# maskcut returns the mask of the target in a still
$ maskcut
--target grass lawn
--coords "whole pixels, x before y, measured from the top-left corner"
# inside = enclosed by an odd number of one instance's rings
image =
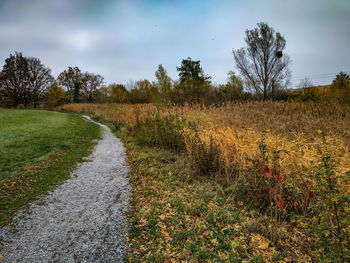
[[[68,178],[70,171],[74,168],[76,163],[84,156],[88,154],[94,144],[93,140],[99,138],[99,126],[90,122],[86,122],[76,115],[56,112],[36,110],[16,110],[0,109],[0,227],[10,222],[12,217],[16,211],[25,206],[29,202],[34,200],[39,196],[50,190]]]

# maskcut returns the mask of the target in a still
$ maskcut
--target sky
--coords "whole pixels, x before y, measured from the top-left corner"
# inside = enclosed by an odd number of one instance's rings
[[[225,83],[230,70],[237,72],[233,59],[232,50],[244,47],[245,30],[254,28],[260,22],[265,22],[283,35],[287,42],[285,53],[289,55],[292,61],[290,68],[292,72],[292,88],[296,86],[304,77],[308,77],[316,85],[329,84],[336,74],[342,71],[350,73],[350,0],[191,0],[45,0],[0,0],[0,62],[1,68],[8,55],[16,51],[23,52],[24,56],[39,57],[44,65],[52,69],[52,73],[55,77],[69,66],[77,66],[82,70],[102,75],[105,79],[105,84],[122,83],[144,79],[155,80],[154,74],[159,64],[163,65],[172,79],[179,78],[175,66],[180,66],[181,60],[190,57],[194,60],[200,60],[205,73],[211,76],[213,83]]]

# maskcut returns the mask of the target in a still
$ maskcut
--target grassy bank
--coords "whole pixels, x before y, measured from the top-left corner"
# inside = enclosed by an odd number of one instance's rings
[[[0,227],[9,222],[16,211],[23,207],[29,202],[61,183],[68,178],[70,172],[77,162],[81,161],[82,157],[88,154],[94,144],[93,140],[99,138],[99,127],[92,123],[84,121],[77,115],[54,112],[31,110],[12,110],[0,109]]]
[[[150,105],[65,105],[64,109],[77,112],[85,112],[110,121],[126,143],[131,167],[131,181],[134,191],[130,223],[129,240],[132,247],[128,258],[133,262],[187,262],[234,262],[244,260],[255,262],[289,262],[312,261],[335,262],[346,261],[348,257],[349,223],[349,125],[350,109],[346,106],[326,104],[317,104],[256,102],[258,103],[234,104],[207,108],[199,106],[169,107]]]

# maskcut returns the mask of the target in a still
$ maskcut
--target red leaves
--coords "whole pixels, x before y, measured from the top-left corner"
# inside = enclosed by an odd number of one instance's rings
[[[309,191],[307,192],[306,193],[306,199],[309,200],[310,198],[315,199],[316,199],[316,195],[314,191]]]
[[[271,182],[274,186],[273,181],[275,181],[276,184],[277,183],[281,182],[283,178],[281,176],[278,171],[271,171],[269,167],[267,166],[261,166],[259,169],[260,172],[264,174],[267,178],[273,178],[274,180],[268,180],[269,183],[267,184],[271,185]],[[283,198],[281,193],[279,193],[275,187],[273,187],[267,186],[266,189],[270,196],[271,197],[273,198],[275,202],[277,207],[282,211],[284,210],[285,206]],[[288,200],[292,199],[291,198],[290,196]]]
[[[268,166],[264,166],[266,167],[260,167],[259,171],[263,173],[267,176],[265,177],[271,178],[273,177],[274,178],[276,182],[280,182],[282,179],[282,178],[279,173],[274,171],[273,173]]]
[[[268,167],[266,165],[265,167],[261,167],[260,170],[263,174],[264,172],[266,176],[270,178],[271,176],[272,178],[272,173]]]
[[[311,198],[316,199],[317,196],[316,195],[312,190],[310,193]]]
[[[283,198],[281,194],[277,192],[277,190],[274,186],[272,189],[268,187],[267,186],[267,190],[269,194],[274,200],[276,203],[277,207],[279,207],[282,212],[283,210],[285,206],[284,207],[284,202]]]
[[[289,191],[285,188],[285,184],[282,179],[283,179],[279,172],[275,169],[271,169],[267,166],[259,165],[259,170],[263,175],[266,179],[264,181],[265,186],[264,187],[275,204],[280,210],[280,211],[284,211],[285,208],[299,209],[303,206],[303,202],[304,198],[307,200],[312,199],[316,199],[316,193],[313,191],[308,189],[302,184],[297,184],[302,194],[301,198],[303,199],[303,200],[299,200],[300,197],[298,196],[291,195]]]
[[[284,207],[284,201],[281,194],[276,194],[274,198],[276,203],[276,206],[280,208],[281,211],[283,211]]]
[[[278,174],[280,173],[274,173],[273,176],[276,181],[276,182],[280,182],[282,179],[282,177]]]
[[[280,201],[276,201],[277,208],[278,206],[282,212],[284,208],[284,202],[282,198]]]

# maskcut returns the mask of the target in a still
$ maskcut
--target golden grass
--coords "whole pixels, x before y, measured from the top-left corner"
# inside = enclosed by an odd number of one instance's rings
[[[293,243],[292,248],[287,250],[296,252],[298,260],[302,258],[304,252],[319,261],[327,251],[327,257],[331,254],[338,260],[348,245],[349,223],[349,208],[336,196],[345,196],[350,194],[349,180],[345,181],[350,168],[350,106],[335,104],[326,104],[273,102],[251,102],[247,103],[228,104],[217,107],[203,107],[199,105],[169,106],[159,106],[151,104],[134,105],[82,104],[63,105],[60,109],[99,116],[106,120],[121,123],[134,135],[139,136],[136,123],[143,123],[148,118],[163,117],[176,114],[183,117],[188,121],[197,123],[195,128],[188,123],[181,131],[185,144],[185,158],[192,161],[190,170],[195,171],[197,162],[211,173],[211,167],[206,167],[207,156],[201,156],[197,143],[199,135],[200,140],[208,149],[214,143],[219,164],[215,174],[209,174],[220,180],[206,181],[214,185],[222,179],[231,191],[228,195],[228,199],[236,195],[235,202],[241,200],[258,208],[254,213],[262,211],[271,221],[271,227],[263,231],[264,225],[254,221],[262,218],[260,214],[246,227],[254,229],[256,224],[265,237],[251,232],[250,244],[256,252],[256,244],[267,243],[260,241],[266,237],[273,243],[283,247]],[[271,168],[276,168],[281,179],[266,178],[267,174],[259,172],[259,164]],[[328,152],[332,155],[331,160],[335,167],[328,169],[322,160]],[[335,178],[334,183],[339,194],[329,188],[329,173]],[[259,147],[263,143],[266,147],[267,160],[263,160]],[[316,229],[320,223],[329,225],[332,233],[327,230]],[[340,216],[340,226],[336,223],[334,213],[336,209]],[[288,238],[281,235],[286,231],[292,231]],[[316,179],[316,174],[321,174],[323,183]],[[274,160],[275,150],[279,151],[279,158]],[[300,252],[295,248],[295,244],[300,245]],[[148,129],[150,133],[157,131],[152,128]],[[264,206],[271,206],[263,212]],[[284,204],[281,209],[281,199]],[[340,243],[343,248],[339,251]]]
[[[173,106],[169,107],[146,104],[131,105],[123,104],[114,105],[102,104],[71,104],[60,107],[67,111],[86,113],[101,116],[106,120],[122,122],[131,132],[135,126],[137,119],[143,120],[158,111],[161,116],[175,113],[185,116],[187,120],[197,121],[199,135],[202,141],[208,144],[212,140],[218,147],[220,154],[220,176],[230,177],[228,170],[232,167],[243,169],[251,165],[251,160],[262,158],[258,147],[262,140],[263,132],[265,139],[265,143],[271,154],[273,149],[286,151],[280,153],[277,165],[280,171],[281,176],[287,180],[295,181],[306,180],[306,175],[314,173],[315,166],[321,162],[320,151],[332,153],[332,157],[336,165],[335,171],[341,175],[350,170],[350,107],[336,104],[290,103],[282,102],[251,102],[247,103],[228,104],[218,107],[204,107],[197,105]],[[190,155],[190,145],[195,131],[187,127],[185,131],[185,141]],[[272,159],[270,158],[270,166],[272,167]],[[347,185],[344,189],[348,189]]]

